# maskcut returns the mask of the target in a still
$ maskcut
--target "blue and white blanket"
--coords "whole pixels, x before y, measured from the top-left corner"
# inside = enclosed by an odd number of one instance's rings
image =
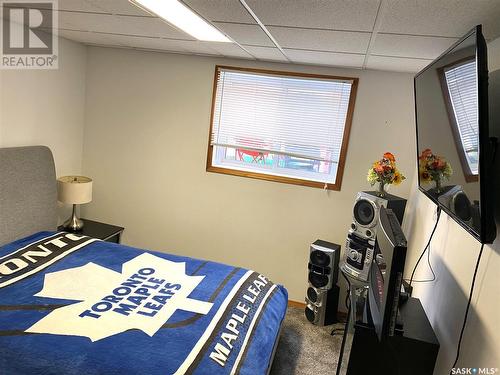
[[[268,371],[287,305],[287,291],[261,274],[241,268],[211,262],[138,249],[68,233],[42,232],[0,248],[0,374],[146,374],[264,374]]]

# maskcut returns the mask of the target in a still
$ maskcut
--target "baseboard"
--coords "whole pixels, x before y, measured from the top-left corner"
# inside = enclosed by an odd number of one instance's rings
[[[307,305],[303,302],[301,302],[290,300],[288,300],[288,306],[290,307],[301,308],[305,308],[306,306]]]
[[[345,312],[341,311],[337,311],[337,318],[339,322],[346,322],[348,318],[348,314]]]
[[[303,302],[288,300],[288,307],[291,307],[304,309],[306,306],[307,305]],[[337,311],[337,318],[339,322],[343,322],[347,321],[348,314],[345,312],[341,311]]]

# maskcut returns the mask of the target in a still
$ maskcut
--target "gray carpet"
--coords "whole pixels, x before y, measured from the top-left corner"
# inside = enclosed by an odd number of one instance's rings
[[[281,335],[270,374],[273,375],[290,375],[294,374],[305,375],[312,375],[335,374],[338,359],[342,340],[342,332],[333,336],[329,334],[335,328],[343,328],[345,324],[337,324],[324,327],[315,326],[308,322],[305,317],[303,309],[289,307],[283,326]]]

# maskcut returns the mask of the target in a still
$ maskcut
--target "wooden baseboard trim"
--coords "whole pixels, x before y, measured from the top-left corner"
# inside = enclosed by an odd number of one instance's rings
[[[300,302],[291,300],[288,300],[288,306],[290,307],[301,308],[305,308],[306,304],[304,302]]]
[[[348,318],[348,314],[345,312],[341,311],[337,311],[337,318],[339,321],[340,322],[346,322]]]
[[[288,307],[299,308],[304,309],[306,306],[307,305],[303,302],[296,301],[292,300],[288,300]],[[339,322],[343,322],[347,321],[348,316],[346,312],[341,311],[337,311],[337,318]]]

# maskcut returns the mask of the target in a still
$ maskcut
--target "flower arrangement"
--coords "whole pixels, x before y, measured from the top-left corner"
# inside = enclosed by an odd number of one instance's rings
[[[443,178],[449,179],[453,173],[450,163],[446,161],[444,157],[436,155],[429,149],[425,149],[419,157],[419,172],[421,181],[425,182],[429,182],[434,181],[436,184],[436,189],[439,193],[441,189],[441,182]]]
[[[398,185],[407,178],[397,169],[396,165],[396,161],[394,156],[391,152],[386,152],[380,160],[373,163],[372,167],[368,171],[367,180],[372,186],[378,182],[379,184],[379,195],[384,196],[384,186],[390,184]]]

